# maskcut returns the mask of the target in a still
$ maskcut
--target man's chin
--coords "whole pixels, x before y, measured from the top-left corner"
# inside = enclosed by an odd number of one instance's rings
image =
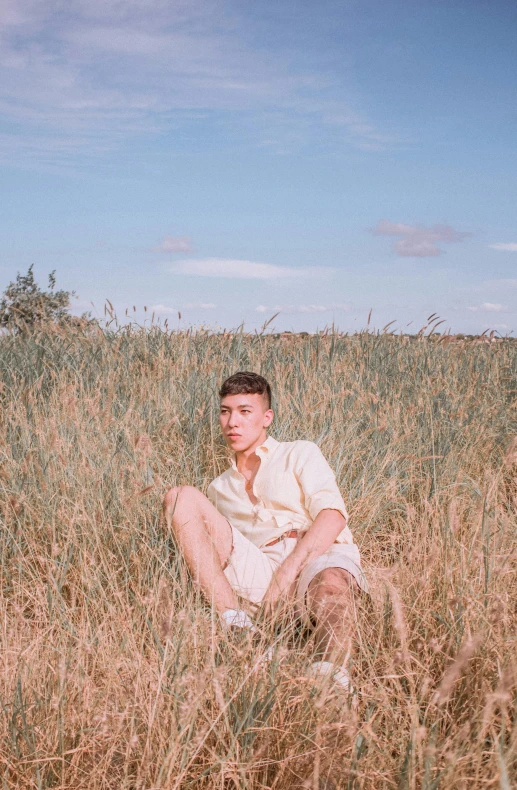
[[[248,447],[248,442],[241,437],[236,438],[232,440],[229,436],[227,439],[227,443],[230,448],[233,452],[240,452],[245,451]]]

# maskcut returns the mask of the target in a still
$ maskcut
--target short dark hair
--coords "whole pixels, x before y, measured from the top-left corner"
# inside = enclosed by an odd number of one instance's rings
[[[263,396],[267,402],[269,408],[271,408],[272,400],[272,394],[269,382],[263,377],[257,373],[246,371],[239,371],[228,378],[224,381],[219,391],[219,395],[221,399],[228,395],[241,394],[259,394]]]

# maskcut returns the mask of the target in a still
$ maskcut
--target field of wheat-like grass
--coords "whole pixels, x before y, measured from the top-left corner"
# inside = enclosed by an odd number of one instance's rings
[[[0,338],[0,663],[0,787],[5,789],[142,790],[201,788],[284,790],[292,788],[452,790],[517,786],[517,343],[376,334],[296,336],[151,331],[64,331]],[[160,521],[160,500],[168,486],[185,482],[203,488],[226,467],[228,454],[219,436],[217,388],[225,376],[242,369],[258,371],[270,379],[275,393],[275,438],[316,440],[335,470],[372,587],[372,600],[360,602],[354,671],[359,704],[352,708],[333,688],[315,684],[305,676],[313,644],[292,621],[276,627],[274,660],[261,666],[258,647],[226,638],[209,607],[196,593]],[[264,625],[264,643],[273,637]]]

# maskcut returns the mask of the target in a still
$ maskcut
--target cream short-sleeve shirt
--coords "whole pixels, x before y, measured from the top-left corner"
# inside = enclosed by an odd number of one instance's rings
[[[254,544],[261,547],[291,530],[306,531],[322,509],[333,509],[339,511],[348,522],[348,515],[334,473],[317,445],[309,441],[279,442],[270,436],[255,452],[262,459],[253,484],[253,493],[258,502],[254,505],[246,493],[244,476],[239,472],[234,460],[231,467],[213,481],[207,491],[208,497],[220,513],[240,532]],[[353,544],[353,536],[346,525],[336,539],[337,543]]]

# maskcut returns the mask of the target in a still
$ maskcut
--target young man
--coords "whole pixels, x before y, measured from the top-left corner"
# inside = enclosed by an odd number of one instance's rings
[[[167,525],[173,532],[194,579],[228,626],[253,628],[249,614],[242,609],[238,599],[244,599],[253,614],[261,605],[264,612],[272,614],[280,604],[291,603],[300,617],[306,616],[312,623],[325,660],[313,663],[314,673],[330,675],[347,689],[349,680],[346,665],[354,632],[354,596],[360,589],[367,592],[367,583],[361,568],[359,551],[347,526],[347,512],[333,472],[316,444],[308,441],[278,442],[266,433],[273,420],[270,384],[257,373],[239,372],[227,379],[220,389],[220,424],[225,440],[235,455],[231,467],[210,484],[206,497],[194,487],[182,486],[169,490],[163,500]],[[338,653],[342,656],[338,664],[330,662]]]

